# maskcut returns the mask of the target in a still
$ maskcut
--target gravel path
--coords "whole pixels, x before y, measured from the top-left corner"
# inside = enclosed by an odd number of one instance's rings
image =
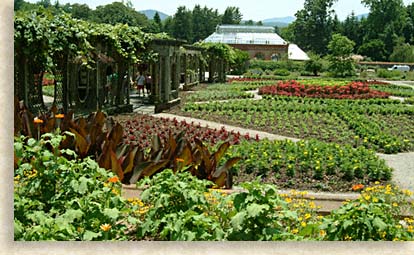
[[[377,154],[378,156],[386,161],[388,166],[392,167],[395,171],[393,173],[393,181],[403,189],[408,189],[414,192],[414,152],[407,153],[402,153],[390,155],[382,154]]]

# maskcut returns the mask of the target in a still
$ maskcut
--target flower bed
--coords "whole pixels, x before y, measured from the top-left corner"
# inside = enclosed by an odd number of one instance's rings
[[[199,104],[188,103],[184,105],[183,110],[176,113],[230,124],[264,131],[285,136],[299,138],[315,138],[327,142],[334,142],[344,144],[350,144],[355,147],[360,146],[386,153],[394,153],[402,151],[411,151],[414,147],[414,132],[412,128],[414,124],[414,108],[405,105],[398,100],[380,99],[354,100],[343,100],[312,98],[270,96],[269,99],[255,101],[247,100],[219,103],[214,102]]]
[[[337,191],[347,192],[351,191],[352,184],[362,183],[366,185],[372,184],[376,181],[386,182],[391,179],[392,169],[385,164],[384,160],[379,159],[373,152],[362,147],[355,149],[350,146],[341,146],[337,144],[328,144],[314,140],[294,142],[288,140],[282,141],[274,141],[262,140],[258,142],[243,142],[237,146],[233,146],[228,153],[228,157],[241,156],[242,160],[232,168],[235,175],[235,183],[251,181],[260,176],[262,182],[275,184],[279,187],[284,188],[292,188],[304,190],[314,190]]]
[[[128,144],[137,145],[143,148],[148,148],[154,135],[158,135],[162,141],[168,138],[170,133],[176,135],[185,130],[185,137],[190,143],[194,143],[194,139],[197,138],[211,145],[215,145],[221,142],[228,141],[232,144],[238,144],[241,140],[248,139],[259,139],[259,137],[251,137],[247,135],[242,135],[238,132],[228,131],[223,127],[220,129],[213,129],[206,127],[201,127],[199,123],[189,123],[185,121],[179,121],[176,119],[162,118],[158,118],[146,115],[138,114],[132,116],[117,116],[115,119],[119,121],[119,123],[123,125],[124,129],[123,140]]]
[[[382,98],[388,98],[390,94],[385,92],[382,92],[370,89],[368,85],[364,83],[360,82],[353,82],[347,85],[343,86],[330,86],[310,85],[302,84],[294,80],[291,81],[280,82],[276,85],[260,87],[259,92],[260,95],[277,95],[284,96],[307,97],[321,98],[342,99],[359,99]]]

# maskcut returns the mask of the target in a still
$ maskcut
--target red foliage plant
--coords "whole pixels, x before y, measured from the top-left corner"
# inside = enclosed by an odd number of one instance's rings
[[[176,118],[172,119],[166,118],[158,118],[146,115],[138,114],[128,120],[120,120],[120,122],[124,128],[124,132],[123,137],[126,144],[138,145],[143,148],[148,148],[151,144],[152,135],[158,135],[163,143],[168,138],[170,133],[176,135],[184,130],[186,138],[190,143],[194,144],[196,138],[211,145],[215,145],[219,142],[229,141],[232,145],[237,144],[243,139],[251,140],[252,139],[258,140],[259,137],[252,138],[248,135],[243,135],[238,132],[228,131],[223,127],[219,129],[213,128],[203,127],[198,123],[182,121],[178,121]]]
[[[386,98],[391,95],[388,93],[370,89],[368,84],[363,82],[353,82],[347,85],[343,86],[331,86],[309,85],[305,85],[298,82],[294,80],[290,81],[283,81],[279,82],[275,85],[261,87],[259,90],[259,94],[264,95],[278,95],[285,96],[308,97],[320,98],[343,99],[359,99],[382,98]]]

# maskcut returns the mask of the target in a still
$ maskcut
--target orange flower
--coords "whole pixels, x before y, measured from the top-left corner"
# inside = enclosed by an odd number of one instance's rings
[[[184,162],[184,159],[180,158],[176,158],[176,161],[179,162]]]
[[[352,190],[355,191],[361,190],[365,187],[364,186],[363,184],[357,184],[352,186]]]
[[[63,119],[64,118],[64,114],[58,114],[54,117],[58,119]]]
[[[111,225],[106,223],[107,224],[102,224],[100,227],[101,230],[105,232],[109,231],[111,229]]]
[[[116,176],[110,178],[109,177],[108,182],[115,183],[119,181],[119,178]]]
[[[43,120],[38,118],[39,117],[35,117],[34,119],[34,123],[36,124],[40,124],[43,123]]]

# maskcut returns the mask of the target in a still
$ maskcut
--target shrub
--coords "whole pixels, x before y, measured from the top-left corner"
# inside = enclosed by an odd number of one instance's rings
[[[381,78],[390,79],[396,78],[397,77],[401,77],[402,75],[403,74],[399,71],[391,71],[384,69],[378,69],[377,72],[377,76]]]
[[[273,75],[280,76],[289,76],[290,74],[290,72],[286,69],[277,69],[273,71]]]

